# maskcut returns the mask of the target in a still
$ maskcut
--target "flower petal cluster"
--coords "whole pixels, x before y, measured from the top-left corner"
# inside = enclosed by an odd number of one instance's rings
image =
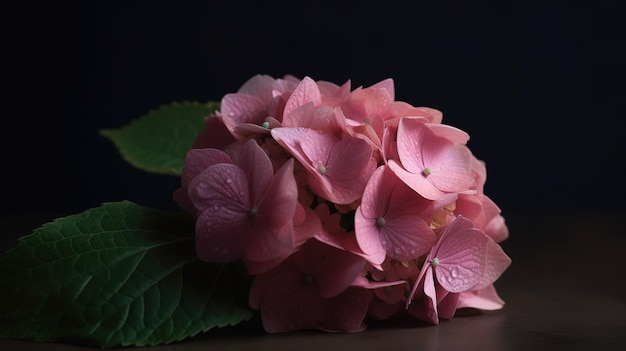
[[[352,89],[350,80],[341,85],[325,81],[288,76],[278,79],[265,75],[256,75],[243,84],[239,90],[222,97],[220,110],[205,118],[206,129],[197,137],[187,155],[180,186],[173,195],[178,205],[196,219],[196,248],[199,259],[211,262],[244,262],[250,275],[254,277],[249,296],[250,307],[259,310],[266,332],[281,332],[306,329],[333,331],[361,331],[367,319],[387,319],[407,315],[435,324],[452,317],[458,308],[499,309],[504,305],[493,284],[512,262],[498,244],[510,235],[500,209],[484,192],[486,169],[484,162],[475,157],[467,146],[469,136],[466,132],[442,123],[443,114],[437,109],[412,105],[395,99],[393,80],[387,79],[370,86]]]

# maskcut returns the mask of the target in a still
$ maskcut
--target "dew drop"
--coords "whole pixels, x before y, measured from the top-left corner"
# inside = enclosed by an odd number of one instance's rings
[[[199,187],[204,188],[205,188],[205,189],[209,187],[209,184],[205,182],[199,182],[198,185]]]
[[[226,181],[227,184],[231,184],[232,183],[232,179],[231,178],[227,178]]]
[[[453,267],[451,271],[451,275],[453,278],[457,278],[458,276],[458,269],[455,267]]]

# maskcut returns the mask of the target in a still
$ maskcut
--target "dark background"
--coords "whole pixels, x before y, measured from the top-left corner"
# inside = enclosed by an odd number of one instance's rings
[[[278,78],[286,74],[341,83],[351,79],[353,87],[370,85],[388,77],[395,79],[397,100],[442,109],[445,123],[466,130],[471,136],[469,145],[474,154],[487,162],[488,178],[485,192],[502,208],[504,214],[535,213],[624,212],[625,173],[623,152],[626,148],[622,123],[625,113],[626,90],[624,80],[624,10],[619,1],[518,1],[483,4],[461,1],[419,1],[409,6],[386,1],[345,3],[246,1],[136,1],[32,2],[4,1],[0,13],[2,29],[2,182],[1,211],[6,215],[76,213],[108,201],[129,200],[151,207],[174,209],[170,193],[180,184],[178,178],[145,173],[124,162],[111,142],[98,134],[101,128],[117,128],[169,102],[218,100],[226,93],[233,92],[250,77],[260,72]]]

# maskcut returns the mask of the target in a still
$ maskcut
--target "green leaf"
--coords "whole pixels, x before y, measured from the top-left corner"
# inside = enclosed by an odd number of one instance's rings
[[[104,129],[99,132],[111,140],[115,145],[125,160],[134,166],[148,172],[162,174],[177,175],[181,174],[186,154],[191,147],[193,141],[204,128],[204,118],[219,108],[219,103],[211,102],[204,104],[192,102],[166,104],[157,110],[152,111],[127,125],[119,129]]]
[[[193,220],[182,213],[171,213],[143,207],[130,202],[115,202],[88,210],[82,213],[58,219],[37,229],[30,235],[21,238],[17,246],[7,252],[0,261],[0,337],[41,341],[72,341],[103,347],[157,345],[181,340],[212,328],[237,324],[253,316],[243,301],[237,301],[236,297],[247,291],[248,278],[238,279],[233,273],[238,266],[202,263],[196,259],[193,236],[194,228]]]

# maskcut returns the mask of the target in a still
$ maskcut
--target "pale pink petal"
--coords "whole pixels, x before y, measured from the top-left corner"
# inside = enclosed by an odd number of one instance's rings
[[[425,198],[431,200],[436,200],[445,194],[435,186],[433,183],[429,181],[420,173],[412,173],[403,168],[399,163],[394,160],[389,160],[387,164],[392,171],[406,184],[415,191]]]
[[[509,231],[505,221],[504,217],[499,215],[494,218],[486,224],[484,229],[485,233],[491,237],[495,242],[499,243],[505,240],[509,237]]]
[[[389,95],[388,91],[384,88],[369,88],[365,89],[357,89],[350,93],[346,100],[340,106],[346,118],[362,123],[374,116],[383,114],[387,107],[393,100]]]
[[[415,215],[403,215],[398,217],[390,218],[380,229],[380,240],[389,257],[401,261],[406,260],[415,259],[427,253],[432,247],[436,241],[436,237],[433,231],[424,220]]]
[[[470,167],[470,154],[469,150],[466,146],[459,144],[444,144],[433,142],[426,142],[423,149],[424,155],[424,166],[430,169],[430,173],[427,178],[440,190],[444,192],[460,192],[465,191],[474,185],[474,180],[471,174]]]
[[[338,141],[333,135],[319,132],[309,129],[301,129],[297,129],[302,132],[299,137],[299,143],[304,156],[306,157],[308,167],[318,173],[322,173],[321,167],[324,167],[323,173],[327,172],[328,165],[331,152],[334,149],[335,145]]]
[[[471,288],[474,290],[479,290],[487,287],[493,284],[510,265],[511,261],[510,257],[504,252],[500,245],[499,245],[490,238],[486,242],[486,247],[484,265],[483,273],[481,274],[479,282]]]
[[[362,208],[365,206],[360,206],[355,213],[355,230],[358,246],[367,256],[367,260],[375,264],[380,264],[385,260],[386,254],[386,250],[381,241],[380,232],[376,224],[376,218],[369,218],[364,216]]]
[[[435,124],[429,123],[428,126],[429,128],[435,136],[444,138],[454,143],[466,144],[470,137],[468,133],[462,130],[449,125],[443,124]]]
[[[433,255],[438,261],[438,265],[434,269],[438,281],[444,288],[450,292],[456,293],[469,290],[479,282],[484,272],[484,266],[485,252],[487,248],[488,237],[478,229],[472,228],[460,230],[448,231],[446,235],[438,249]]]
[[[220,110],[223,122],[231,132],[241,123],[261,124],[267,115],[265,103],[259,98],[255,96],[245,94],[231,93],[224,96],[221,101]]]
[[[319,88],[315,82],[309,77],[305,77],[298,85],[292,93],[286,103],[283,113],[284,115],[288,115],[292,111],[298,107],[310,102],[312,102],[314,106],[319,106],[322,100],[322,96]]]
[[[318,108],[314,106],[312,102],[309,102],[291,111],[288,115],[284,116],[282,126],[294,128],[298,127],[309,128],[321,132],[331,134],[341,133],[342,131],[346,129],[345,122],[345,117],[340,112],[340,110],[326,106],[322,106]]]
[[[391,101],[392,99],[392,102],[395,98],[394,82],[392,78],[387,78],[372,85],[368,88],[378,89],[382,89],[386,90],[387,93]]]
[[[272,99],[272,89],[275,82],[274,78],[268,75],[257,74],[249,79],[238,89],[237,93],[245,94],[255,96],[257,97],[266,103],[269,103]]]
[[[459,298],[457,308],[474,308],[482,310],[498,310],[502,308],[505,303],[497,293],[494,286],[490,285],[480,290],[464,292],[459,294]]]
[[[431,143],[436,143],[432,148],[436,151],[443,145],[448,144],[441,139],[432,137],[432,135],[421,119],[409,118],[402,118],[398,126],[397,139],[398,154],[403,167],[409,172],[417,174],[421,174],[427,166],[424,159],[425,158],[424,145]]]

